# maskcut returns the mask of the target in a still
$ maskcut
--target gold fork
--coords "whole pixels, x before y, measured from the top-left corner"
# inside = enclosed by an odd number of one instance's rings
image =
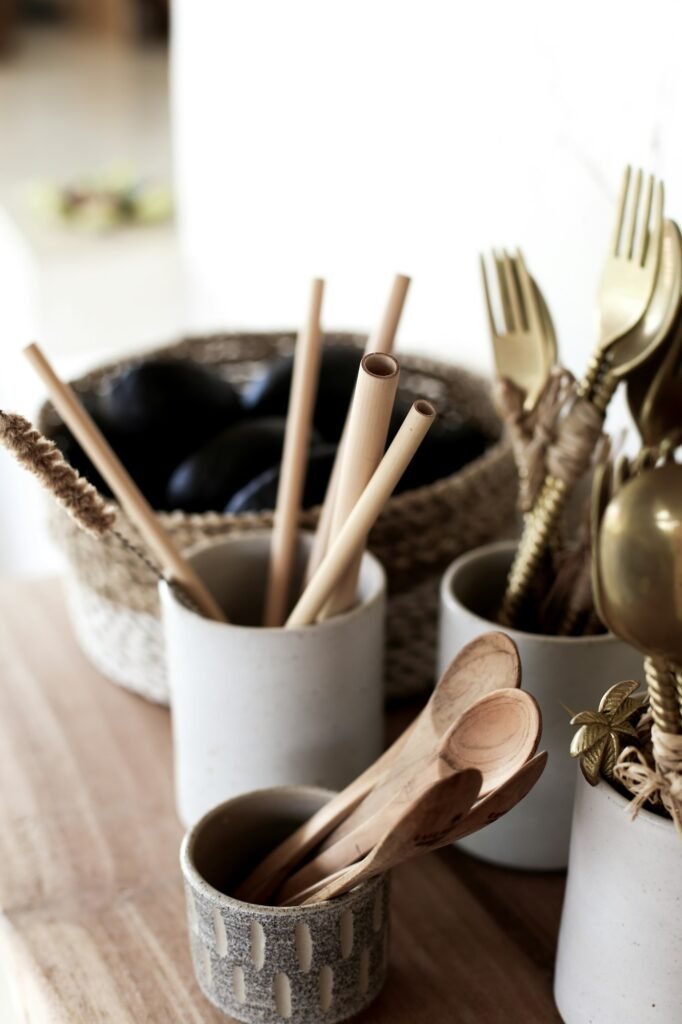
[[[545,303],[527,269],[521,252],[517,248],[516,255],[510,256],[505,249],[500,255],[493,250],[493,260],[497,277],[499,300],[503,321],[499,326],[495,317],[484,256],[480,257],[481,273],[488,321],[497,375],[512,381],[525,393],[524,408],[528,412],[534,408],[550,371],[557,358],[556,339]]]
[[[659,265],[663,227],[663,185],[649,176],[642,201],[642,171],[638,171],[631,190],[631,170],[627,167],[623,178],[612,237],[597,296],[598,320],[598,342],[584,377],[578,386],[578,395],[589,400],[603,418],[620,377],[629,364],[638,362],[644,353],[638,352],[614,373],[609,370],[621,340],[629,358],[635,328],[644,315],[651,299]],[[548,475],[526,524],[509,577],[500,618],[507,625],[516,625],[527,594],[558,523],[568,495],[568,486],[562,479]]]

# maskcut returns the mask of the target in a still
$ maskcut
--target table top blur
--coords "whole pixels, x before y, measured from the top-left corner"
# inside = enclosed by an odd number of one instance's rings
[[[0,974],[4,967],[17,1005],[16,1021],[57,1024],[215,1022],[226,1019],[203,998],[193,978],[185,926],[184,900],[177,856],[181,832],[173,807],[170,722],[167,710],[149,704],[108,683],[84,660],[71,631],[57,581],[0,585],[0,797]],[[486,866],[461,853],[450,850],[410,863],[394,873],[391,967],[385,993],[359,1020],[379,1024],[432,1024],[456,1020],[462,1024],[493,1024],[504,1021],[544,1024],[559,1020],[551,994],[552,967],[563,889],[563,876],[525,874]]]

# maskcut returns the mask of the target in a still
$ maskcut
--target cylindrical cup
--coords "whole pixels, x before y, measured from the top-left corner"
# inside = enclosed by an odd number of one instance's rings
[[[367,553],[363,559],[358,586],[358,602],[352,610],[320,624],[293,629],[260,627],[270,547],[269,532],[231,536],[185,553],[230,618],[228,625],[211,621],[186,608],[167,584],[160,585],[167,663],[171,692],[177,810],[182,823],[189,825],[217,803],[238,794],[273,785],[304,784],[340,790],[381,753],[383,742],[383,675],[385,576],[379,561]],[[297,575],[301,579],[310,537],[299,538]]]
[[[264,855],[325,803],[332,793],[306,787],[287,787],[250,793],[221,804],[202,818],[184,838],[181,850],[181,866],[184,877],[191,950],[196,977],[204,994],[222,1011],[247,1024],[278,1024],[285,1019],[297,1024],[334,1023],[356,1015],[376,997],[384,984],[388,958],[389,920],[389,876],[377,876],[337,899],[308,907],[280,908],[247,904],[226,895]]]
[[[567,882],[558,947],[554,992],[559,1011],[566,1024],[668,1024],[682,1019],[682,928],[679,921],[682,904],[682,843],[671,821],[644,809],[633,822],[629,813],[629,801],[603,779],[593,788],[581,777],[577,788]]]
[[[603,694],[615,681],[643,678],[642,655],[611,634],[583,637],[548,636],[504,629],[518,646],[522,668],[523,688],[535,697],[541,709],[543,725],[541,746],[550,754],[545,772],[530,794],[504,818],[460,842],[460,847],[485,860],[505,866],[534,870],[553,870],[567,867],[571,817],[577,769],[568,752],[574,730],[570,725],[571,713],[596,708]],[[458,558],[444,575],[441,588],[439,663],[441,672],[461,647],[483,632],[500,628],[493,618],[501,600],[515,548],[513,542],[497,542],[477,549]]]

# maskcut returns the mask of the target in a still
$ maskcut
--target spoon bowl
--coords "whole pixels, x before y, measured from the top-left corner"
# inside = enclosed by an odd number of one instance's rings
[[[606,622],[613,631],[646,655],[682,661],[682,466],[670,461],[626,481],[605,509],[599,528],[595,572],[599,580],[599,601]]]
[[[398,824],[386,831],[378,843],[364,859],[292,898],[286,905],[310,904],[324,901],[349,891],[361,882],[393,868],[417,856],[450,844],[473,833],[500,818],[527,796],[542,774],[548,755],[544,752],[532,758],[501,786],[484,798],[476,802],[463,816],[451,808],[459,802],[451,800],[453,787],[459,787],[460,792],[467,786],[476,787],[476,774],[473,770],[455,774],[436,783],[413,804],[406,808]]]
[[[397,793],[372,816],[359,822],[354,829],[340,837],[334,833],[312,860],[288,879],[277,895],[286,900],[368,853],[380,840],[383,834],[401,822],[405,807],[415,803],[441,779],[455,773],[461,775],[474,770],[479,777],[480,787],[476,794],[480,799],[505,783],[525,764],[535,751],[541,730],[541,716],[535,699],[523,690],[502,689],[486,695],[464,711],[443,738],[435,755],[425,765],[419,765]],[[450,807],[451,813],[462,813],[469,808],[456,805],[453,800]]]
[[[522,690],[501,689],[486,695],[464,711],[453,727],[449,742],[443,757],[454,770],[478,769],[482,775],[480,797],[485,796],[508,780],[535,753],[541,732],[541,714],[538,704],[530,694]]]

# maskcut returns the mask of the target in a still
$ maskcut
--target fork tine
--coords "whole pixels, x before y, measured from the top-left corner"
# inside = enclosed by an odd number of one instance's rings
[[[648,263],[652,260],[657,261],[660,253],[663,225],[664,189],[663,182],[659,181],[655,190],[653,208],[654,206],[653,218],[651,227],[647,234],[647,243],[644,258],[644,264]]]
[[[515,330],[523,330],[524,322],[519,300],[519,291],[514,276],[511,260],[506,250],[503,250],[503,264],[504,274],[507,284],[514,323]]]
[[[633,252],[633,243],[637,220],[642,180],[642,172],[640,168],[636,175],[634,189],[634,194],[631,201],[625,234],[625,240],[620,255],[627,259],[631,259]]]
[[[649,227],[653,195],[654,179],[653,175],[648,175],[645,196],[642,211],[640,228],[635,253],[635,260],[639,266],[643,266],[647,243],[649,235]]]
[[[503,269],[503,258],[493,249],[493,256],[497,277],[505,330],[510,331],[514,329],[513,318],[506,278]]]
[[[631,173],[631,169],[629,165],[625,169],[623,176],[619,195],[618,204],[611,244],[611,254],[615,256],[618,252],[624,217]]]
[[[480,257],[480,265],[485,303],[490,334],[493,337],[497,336],[497,330],[494,317],[484,256],[481,252]]]
[[[539,306],[536,293],[525,263],[521,250],[517,248],[515,256],[515,260],[521,294],[525,309],[526,323],[529,330],[541,330],[541,318]]]

